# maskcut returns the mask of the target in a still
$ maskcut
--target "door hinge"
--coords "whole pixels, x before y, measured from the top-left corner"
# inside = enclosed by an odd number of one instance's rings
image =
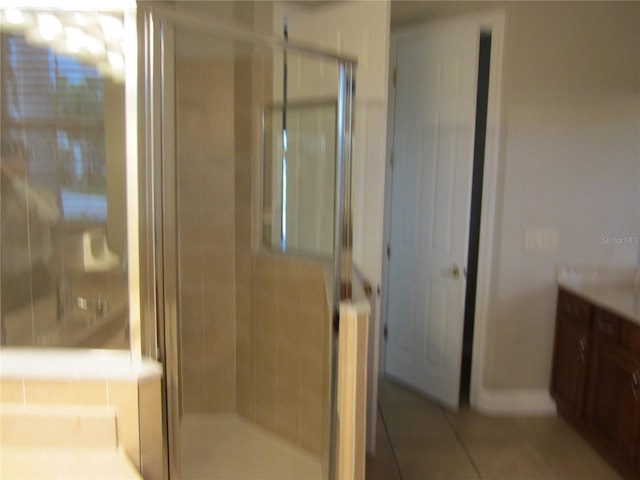
[[[390,244],[387,244],[387,250],[386,248],[387,257],[390,258],[391,254],[391,249]]]
[[[388,338],[388,327],[386,323],[383,329],[383,336],[386,341]]]
[[[392,170],[395,164],[395,157],[394,153],[391,153],[390,158],[390,163],[392,168]]]
[[[397,65],[394,66],[393,75],[393,82],[395,88],[397,81],[397,73],[398,75]]]

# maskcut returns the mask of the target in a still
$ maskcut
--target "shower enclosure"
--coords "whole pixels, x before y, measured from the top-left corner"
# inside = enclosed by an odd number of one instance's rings
[[[292,44],[218,21],[223,16],[256,22],[258,4],[182,2],[174,8],[150,7],[144,14],[147,83],[145,108],[153,120],[148,124],[146,152],[153,160],[145,175],[154,186],[153,211],[159,274],[160,352],[166,367],[169,463],[172,478],[332,478],[335,398],[335,340],[340,293],[349,291],[349,206],[348,197],[353,61]]]

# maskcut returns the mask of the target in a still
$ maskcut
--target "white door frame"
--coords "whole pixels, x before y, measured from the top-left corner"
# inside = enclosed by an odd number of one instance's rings
[[[450,17],[438,21],[472,20],[483,30],[492,31],[487,118],[487,123],[479,247],[474,330],[470,393],[470,403],[473,409],[485,410],[489,401],[483,382],[486,359],[486,346],[490,303],[491,279],[493,260],[493,244],[497,201],[502,192],[499,176],[502,152],[501,147],[501,103],[505,16],[504,10]],[[389,86],[387,128],[387,158],[391,158],[394,146],[395,106],[395,88],[393,82],[393,72],[396,62],[397,41],[400,37],[420,32],[424,24],[396,30],[391,33],[389,67]],[[388,281],[389,264],[386,250],[390,237],[390,222],[392,169],[387,161],[385,180],[385,196],[383,246],[385,251],[383,255],[382,274],[381,322],[387,323]],[[384,328],[380,328],[379,374],[383,376],[386,369],[386,345],[383,335]]]

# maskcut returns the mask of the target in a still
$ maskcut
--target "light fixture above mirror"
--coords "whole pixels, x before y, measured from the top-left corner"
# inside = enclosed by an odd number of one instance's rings
[[[0,25],[4,31],[23,34],[29,44],[49,46],[54,52],[73,57],[84,63],[94,65],[103,74],[118,82],[124,82],[124,69],[125,34],[122,14],[86,11],[81,12],[39,11],[14,8],[7,8],[0,11]]]

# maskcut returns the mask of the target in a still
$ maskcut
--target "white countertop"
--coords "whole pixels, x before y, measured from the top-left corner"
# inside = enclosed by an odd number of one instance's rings
[[[140,381],[162,377],[162,367],[160,363],[148,358],[135,359],[129,351],[123,350],[56,349],[32,348],[19,348],[3,347],[0,351],[0,378],[15,378],[81,380],[87,379],[104,380],[135,380]]]
[[[636,288],[635,281],[636,267],[622,267],[618,268],[606,267],[559,267],[557,277],[559,286],[581,297],[595,305],[616,314],[640,326],[640,297]]]

